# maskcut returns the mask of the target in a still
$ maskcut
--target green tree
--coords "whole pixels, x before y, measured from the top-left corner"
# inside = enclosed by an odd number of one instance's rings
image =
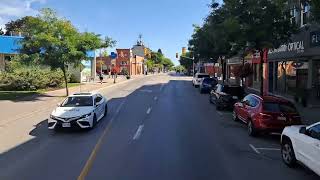
[[[2,28],[0,28],[0,35],[4,35],[5,34]]]
[[[36,63],[48,65],[53,69],[60,69],[63,73],[66,89],[66,94],[69,95],[67,80],[67,66],[80,66],[81,60],[86,58],[86,51],[97,49],[106,46],[100,36],[89,32],[80,33],[68,20],[58,17],[55,11],[47,8],[41,10],[39,15],[35,18],[31,18],[26,21],[27,27],[25,30],[26,35],[22,42],[21,41],[22,47],[21,52],[28,56],[24,59],[27,61],[32,61]]]
[[[296,25],[290,21],[290,13],[287,1],[285,0],[276,0],[272,1],[266,0],[249,0],[245,1],[241,0],[225,0],[223,6],[230,15],[227,20],[231,19],[236,25],[234,26],[235,32],[239,32],[242,36],[239,38],[235,37],[232,43],[238,46],[244,46],[244,43],[254,50],[260,51],[260,74],[261,79],[260,92],[262,96],[264,93],[263,80],[263,62],[264,54],[267,53],[269,48],[276,48],[280,46],[280,45],[289,41],[291,36],[297,29]]]
[[[190,74],[193,67],[193,61],[192,54],[189,52],[187,52],[185,56],[180,56],[180,57],[179,61],[181,66],[182,66],[187,70],[188,74]]]
[[[9,22],[5,24],[5,27],[6,31],[5,35],[11,35],[11,33],[16,33],[21,32],[22,34],[26,33],[27,29],[29,29],[29,23],[26,23],[31,21],[37,18],[35,17],[29,16],[25,16],[25,17],[12,21]]]

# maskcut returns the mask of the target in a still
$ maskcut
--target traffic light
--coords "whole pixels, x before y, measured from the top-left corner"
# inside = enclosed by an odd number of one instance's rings
[[[176,58],[178,59],[179,58],[179,54],[177,52],[176,54]]]

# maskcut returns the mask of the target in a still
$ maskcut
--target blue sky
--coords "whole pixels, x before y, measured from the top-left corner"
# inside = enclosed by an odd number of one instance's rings
[[[59,15],[67,18],[81,31],[91,31],[103,35],[107,35],[117,40],[117,48],[131,48],[136,41],[141,32],[145,44],[154,50],[161,48],[164,54],[178,64],[178,62],[175,57],[176,52],[181,52],[181,47],[186,46],[189,39],[193,31],[192,24],[201,24],[205,16],[209,13],[209,9],[208,5],[212,0],[0,0],[0,28],[7,20],[15,19],[27,15],[36,15],[38,8],[47,7],[55,9]]]

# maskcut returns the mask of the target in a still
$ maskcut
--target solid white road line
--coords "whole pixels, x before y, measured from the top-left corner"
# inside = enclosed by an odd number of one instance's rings
[[[143,129],[144,125],[140,125],[137,130],[133,138],[133,140],[135,140],[139,139],[140,136]]]
[[[154,98],[155,102],[158,98],[156,95]]]
[[[253,152],[254,150],[257,154],[261,154],[257,148],[256,148],[251,144],[248,145],[252,148]]]
[[[149,107],[146,113],[149,114],[150,114],[151,110],[151,107]]]

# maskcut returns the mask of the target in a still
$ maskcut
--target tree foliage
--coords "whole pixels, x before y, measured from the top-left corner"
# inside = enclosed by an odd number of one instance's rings
[[[0,28],[0,35],[4,35],[5,34],[2,28]]]
[[[151,68],[151,69],[155,67],[158,67],[162,69],[162,67],[165,68],[169,68],[174,66],[173,62],[168,58],[166,58],[162,52],[160,48],[158,51],[159,52],[151,52],[151,57],[147,62],[148,69]]]
[[[318,24],[319,26],[320,24],[320,0],[311,0],[311,8],[312,20]]]
[[[5,35],[11,35],[11,33],[17,33],[19,32],[23,34],[30,28],[29,26],[30,24],[28,22],[32,21],[37,18],[36,17],[30,16],[26,16],[19,19],[11,21],[5,24],[5,27],[6,31]]]
[[[63,73],[65,81],[67,94],[68,96],[67,77],[67,66],[80,66],[81,60],[86,59],[86,51],[92,50],[112,45],[110,39],[105,40],[101,39],[99,35],[89,32],[81,33],[74,27],[70,21],[58,17],[55,11],[47,8],[41,10],[40,13],[37,17],[29,18],[24,22],[25,24],[23,30],[26,34],[25,38],[21,42],[22,46],[21,53],[26,54],[25,61],[29,62],[31,61],[35,63],[47,65],[54,69],[60,69]]]
[[[276,48],[289,41],[292,34],[296,32],[296,26],[290,20],[290,13],[287,0],[233,0],[226,0],[220,5],[214,1],[213,1],[210,7],[212,8],[210,13],[205,20],[202,26],[194,26],[194,32],[189,42],[189,49],[195,54],[199,54],[199,58],[210,59],[217,59],[222,56],[230,57],[239,54],[243,57],[245,53],[249,50],[255,51],[256,50],[260,52],[261,61],[260,72],[262,73],[263,65],[262,60],[264,52],[270,48]],[[263,84],[261,84],[261,93],[263,93]],[[197,62],[198,58],[195,58],[195,62]],[[263,78],[259,81],[263,82]]]

